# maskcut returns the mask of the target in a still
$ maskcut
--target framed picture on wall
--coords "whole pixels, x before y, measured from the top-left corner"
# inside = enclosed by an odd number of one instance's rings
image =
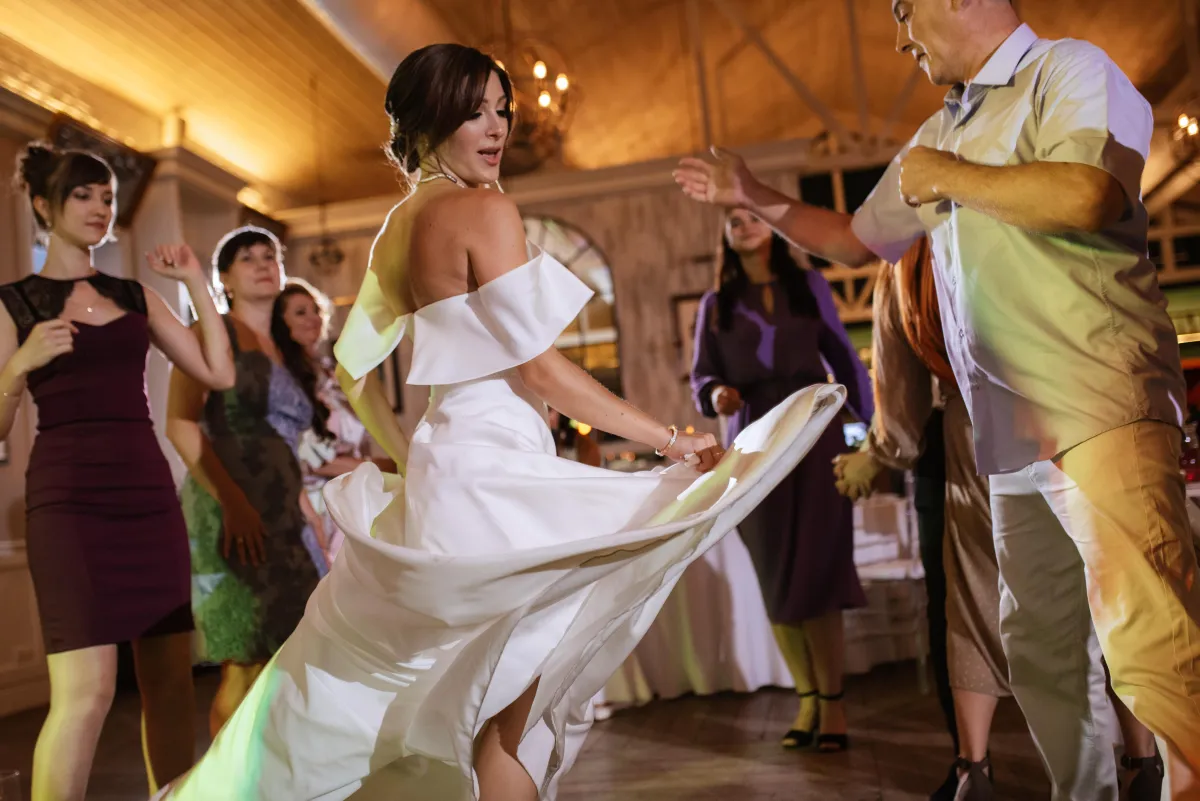
[[[97,154],[106,160],[113,170],[118,181],[117,200],[117,226],[126,228],[130,225],[158,162],[153,156],[143,153],[86,126],[66,115],[60,114],[52,118],[46,138],[58,149],[78,149]]]
[[[690,293],[671,297],[672,312],[675,328],[675,342],[679,359],[679,368],[681,380],[686,381],[690,378],[694,353],[695,325],[703,293]]]

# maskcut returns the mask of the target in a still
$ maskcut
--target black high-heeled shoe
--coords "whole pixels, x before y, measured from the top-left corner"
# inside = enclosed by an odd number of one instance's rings
[[[782,747],[789,750],[808,748],[813,744],[816,733],[817,724],[819,719],[819,711],[814,716],[812,728],[807,730],[792,729],[786,732],[781,741]],[[816,691],[796,693],[801,700],[819,695]]]
[[[955,765],[956,771],[961,771],[965,780],[964,791],[955,796],[962,801],[992,801],[995,797],[990,756],[979,762],[973,762],[961,757],[957,760]]]
[[[960,783],[960,770],[970,776],[972,768],[978,768],[991,786],[994,781],[994,776],[989,753],[984,760],[978,763],[973,763],[961,757],[957,758],[952,764],[945,782],[929,796],[929,801],[955,801]],[[971,792],[976,792],[973,786],[967,796],[972,799]]]
[[[848,734],[829,734],[822,732],[815,738],[818,751],[822,753],[839,753],[848,750],[850,744]],[[844,691],[833,695],[819,694],[819,700],[829,702],[840,701],[844,699]]]
[[[1123,754],[1121,758],[1121,766],[1128,771],[1137,771],[1130,784],[1128,794],[1129,801],[1156,801],[1160,799],[1165,770],[1163,762],[1160,756],[1141,758],[1132,758]]]

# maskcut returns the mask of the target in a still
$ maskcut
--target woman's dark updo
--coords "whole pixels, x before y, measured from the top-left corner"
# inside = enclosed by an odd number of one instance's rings
[[[478,111],[485,98],[487,84],[492,73],[497,73],[508,102],[510,132],[514,110],[512,86],[507,73],[489,56],[476,49],[456,44],[434,44],[412,52],[397,67],[389,84],[385,102],[385,110],[390,120],[391,136],[385,149],[389,159],[401,171],[401,180],[407,182],[407,175],[419,167],[422,156],[440,146],[465,122]]]
[[[86,151],[74,150],[57,151],[52,145],[44,142],[32,142],[18,154],[14,182],[17,189],[27,194],[32,204],[34,198],[41,197],[45,199],[53,213],[61,209],[68,195],[76,188],[93,184],[115,183],[113,171],[104,159]],[[34,206],[33,211],[39,228],[46,233],[50,230],[51,224]]]

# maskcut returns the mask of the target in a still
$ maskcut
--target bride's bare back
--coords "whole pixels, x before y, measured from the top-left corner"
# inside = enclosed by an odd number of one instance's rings
[[[436,180],[420,185],[417,191],[393,209],[373,245],[369,267],[376,273],[384,296],[397,314],[412,312],[432,303],[478,289],[478,282],[473,270],[470,255],[473,242],[487,235],[478,224],[482,207],[501,199],[489,190],[461,188],[446,180]]]

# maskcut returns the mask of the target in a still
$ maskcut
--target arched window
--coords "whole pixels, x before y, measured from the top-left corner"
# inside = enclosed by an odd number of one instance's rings
[[[619,334],[615,305],[615,296],[612,275],[605,256],[583,232],[573,226],[550,217],[525,217],[526,237],[565,266],[593,290],[595,294],[581,313],[563,333],[556,344],[562,352],[616,394],[622,395],[620,377]]]

